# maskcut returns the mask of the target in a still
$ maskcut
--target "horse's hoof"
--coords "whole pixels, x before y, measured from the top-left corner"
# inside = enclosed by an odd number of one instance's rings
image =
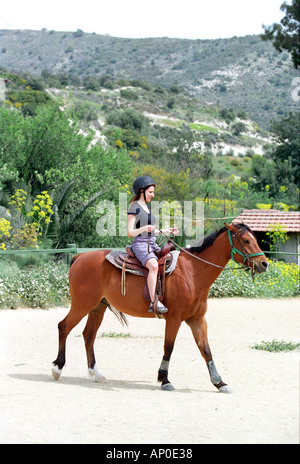
[[[94,376],[95,378],[95,382],[104,382],[106,381],[106,377],[100,372],[95,364],[93,368],[88,368],[89,375],[92,377]]]
[[[105,376],[100,373],[100,374],[95,375],[95,382],[106,382],[107,380]]]
[[[174,391],[175,389],[175,388],[171,383],[167,383],[161,386],[161,388],[162,390],[167,391]]]
[[[59,380],[60,376],[62,372],[62,368],[61,370],[56,364],[52,369],[52,374],[55,380]]]
[[[228,385],[224,385],[222,386],[218,389],[220,393],[230,394],[234,392],[232,390]]]

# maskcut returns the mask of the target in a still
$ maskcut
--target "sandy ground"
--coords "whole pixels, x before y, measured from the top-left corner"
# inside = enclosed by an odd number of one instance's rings
[[[0,443],[44,443],[151,444],[177,444],[220,443],[224,444],[253,443],[293,444],[299,442],[299,352],[272,353],[251,349],[252,344],[275,339],[299,342],[300,299],[268,300],[224,299],[211,299],[207,315],[209,340],[217,368],[223,379],[234,390],[232,395],[220,394],[210,382],[206,366],[186,324],[182,324],[176,342],[170,366],[169,377],[176,389],[172,392],[161,391],[156,379],[163,349],[164,321],[129,318],[129,329],[124,329],[109,310],[99,330],[95,345],[98,366],[107,378],[107,383],[96,383],[88,377],[82,333],[85,321],[81,322],[69,335],[67,347],[67,363],[59,382],[51,377],[51,364],[57,353],[57,323],[68,313],[68,308],[56,308],[47,310],[0,310],[1,343],[0,353]],[[100,336],[102,332],[131,333],[131,338],[109,338]]]

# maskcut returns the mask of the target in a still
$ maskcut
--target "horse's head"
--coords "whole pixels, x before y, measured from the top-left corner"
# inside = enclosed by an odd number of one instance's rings
[[[249,227],[245,224],[236,224],[232,223],[231,225],[225,224],[225,226],[228,231],[228,236],[231,248],[231,258],[238,263],[242,263],[245,267],[254,269],[254,273],[261,273],[267,271],[269,264],[267,258],[261,250],[253,233]]]

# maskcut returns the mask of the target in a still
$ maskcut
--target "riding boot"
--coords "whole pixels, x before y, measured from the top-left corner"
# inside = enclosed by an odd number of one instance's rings
[[[157,303],[157,311],[161,313],[165,313],[168,312],[168,308],[166,308],[159,300]],[[148,312],[154,312],[153,310],[154,302],[151,302]]]

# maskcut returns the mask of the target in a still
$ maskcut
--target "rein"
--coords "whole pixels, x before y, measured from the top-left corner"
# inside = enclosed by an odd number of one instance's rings
[[[239,244],[243,251],[238,250],[234,245],[231,234],[231,232],[228,228],[228,236],[231,249],[231,259],[237,264],[238,264],[236,260],[234,255],[237,253],[241,255],[244,259],[241,267],[235,268],[236,269],[231,269],[215,264],[197,256],[191,253],[176,243],[176,242],[166,235],[159,229],[160,233],[167,238],[168,238],[171,243],[182,251],[196,259],[215,267],[224,270],[230,270],[228,271],[239,269],[247,269],[251,268],[245,264],[246,261],[251,262],[250,258],[256,256],[264,255],[264,253],[262,252],[247,254],[242,245],[236,234],[233,234],[234,239],[237,239]]]

